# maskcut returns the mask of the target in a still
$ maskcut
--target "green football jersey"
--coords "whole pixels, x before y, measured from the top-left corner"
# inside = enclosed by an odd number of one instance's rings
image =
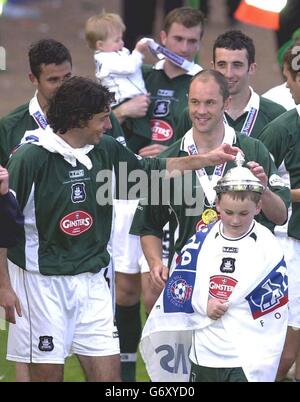
[[[40,146],[33,144],[25,144],[16,151],[8,163],[8,169],[10,173],[10,188],[16,192],[16,196],[25,217],[24,233],[21,241],[16,247],[9,249],[9,259],[22,268],[31,271],[38,271],[45,275],[73,275],[85,272],[97,272],[102,268],[107,266],[110,258],[106,248],[111,233],[112,215],[112,184],[106,182],[109,178],[108,173],[114,171],[111,180],[115,180],[115,188],[120,189],[132,171],[146,170],[149,176],[151,170],[159,171],[165,169],[166,164],[164,159],[146,159],[140,160],[125,147],[111,137],[104,135],[100,143],[87,154],[94,166],[89,171],[85,166],[78,162],[76,167],[72,167],[60,154],[50,152]],[[129,190],[132,183],[127,183]],[[125,177],[123,169],[127,170]]]
[[[129,147],[136,152],[143,146],[157,143],[165,146],[169,146],[175,142],[175,128],[178,123],[178,119],[182,111],[187,104],[187,94],[190,82],[194,74],[202,69],[199,65],[195,65],[192,71],[188,73],[180,75],[171,79],[167,76],[162,67],[164,62],[160,61],[155,65],[143,65],[142,70],[146,88],[151,95],[151,101],[146,117],[141,119],[127,119],[126,122],[129,137],[127,142]],[[133,137],[144,137],[143,143],[139,142],[137,138]]]
[[[5,165],[8,160],[15,147],[19,144],[24,135],[26,131],[30,130],[34,130],[38,128],[38,126],[34,119],[29,112],[29,103],[20,106],[5,116],[0,119],[0,163]]]
[[[283,161],[285,166],[285,167],[289,174],[290,178],[291,189],[300,189],[300,142],[299,138],[300,132],[300,124],[299,107],[298,107],[285,113],[274,120],[264,128],[259,138],[266,146],[274,157],[274,161],[277,167],[279,167]],[[292,213],[288,225],[288,235],[297,239],[300,239],[300,203],[295,201],[292,205]]]

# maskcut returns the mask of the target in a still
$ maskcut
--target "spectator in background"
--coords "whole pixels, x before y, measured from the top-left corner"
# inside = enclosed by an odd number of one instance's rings
[[[300,23],[299,17],[300,15],[300,0],[288,0],[286,7],[280,12],[280,16],[279,21],[280,26],[278,31],[276,31],[277,43],[279,49],[283,44],[284,44],[291,38],[294,31],[299,27]]]
[[[227,11],[228,21],[230,24],[234,24],[236,22],[234,18],[234,14],[236,10],[239,5],[241,0],[226,0],[226,5]],[[201,10],[207,17],[210,11],[209,0],[199,0],[197,1],[190,1],[190,3],[198,3]]]
[[[138,40],[143,37],[152,36],[153,34],[153,21],[155,21],[155,14],[156,10],[157,2],[156,0],[149,0],[145,1],[137,0],[122,0],[123,9],[124,21],[127,28],[124,37],[125,46],[130,49],[133,49],[137,41]],[[163,3],[164,15],[168,14],[172,9],[183,6],[183,0],[164,0]]]

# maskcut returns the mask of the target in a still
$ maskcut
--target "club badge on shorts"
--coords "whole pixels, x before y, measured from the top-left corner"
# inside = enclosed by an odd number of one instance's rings
[[[39,350],[43,351],[44,352],[50,352],[54,349],[53,338],[52,336],[40,336],[39,339],[39,344],[38,346]]]

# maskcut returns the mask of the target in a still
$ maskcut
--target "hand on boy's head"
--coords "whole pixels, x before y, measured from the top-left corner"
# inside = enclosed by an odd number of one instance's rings
[[[265,172],[263,167],[256,162],[252,161],[250,162],[248,162],[247,165],[251,171],[254,175],[256,177],[260,180],[264,187],[267,188],[268,184],[268,177]]]

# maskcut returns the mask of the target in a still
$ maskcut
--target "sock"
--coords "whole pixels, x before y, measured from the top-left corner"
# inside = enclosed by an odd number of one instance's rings
[[[116,305],[116,324],[118,329],[120,345],[121,367],[121,376],[123,382],[136,382],[136,362],[137,350],[140,339],[141,331],[140,302],[135,305],[131,306],[124,306]]]

